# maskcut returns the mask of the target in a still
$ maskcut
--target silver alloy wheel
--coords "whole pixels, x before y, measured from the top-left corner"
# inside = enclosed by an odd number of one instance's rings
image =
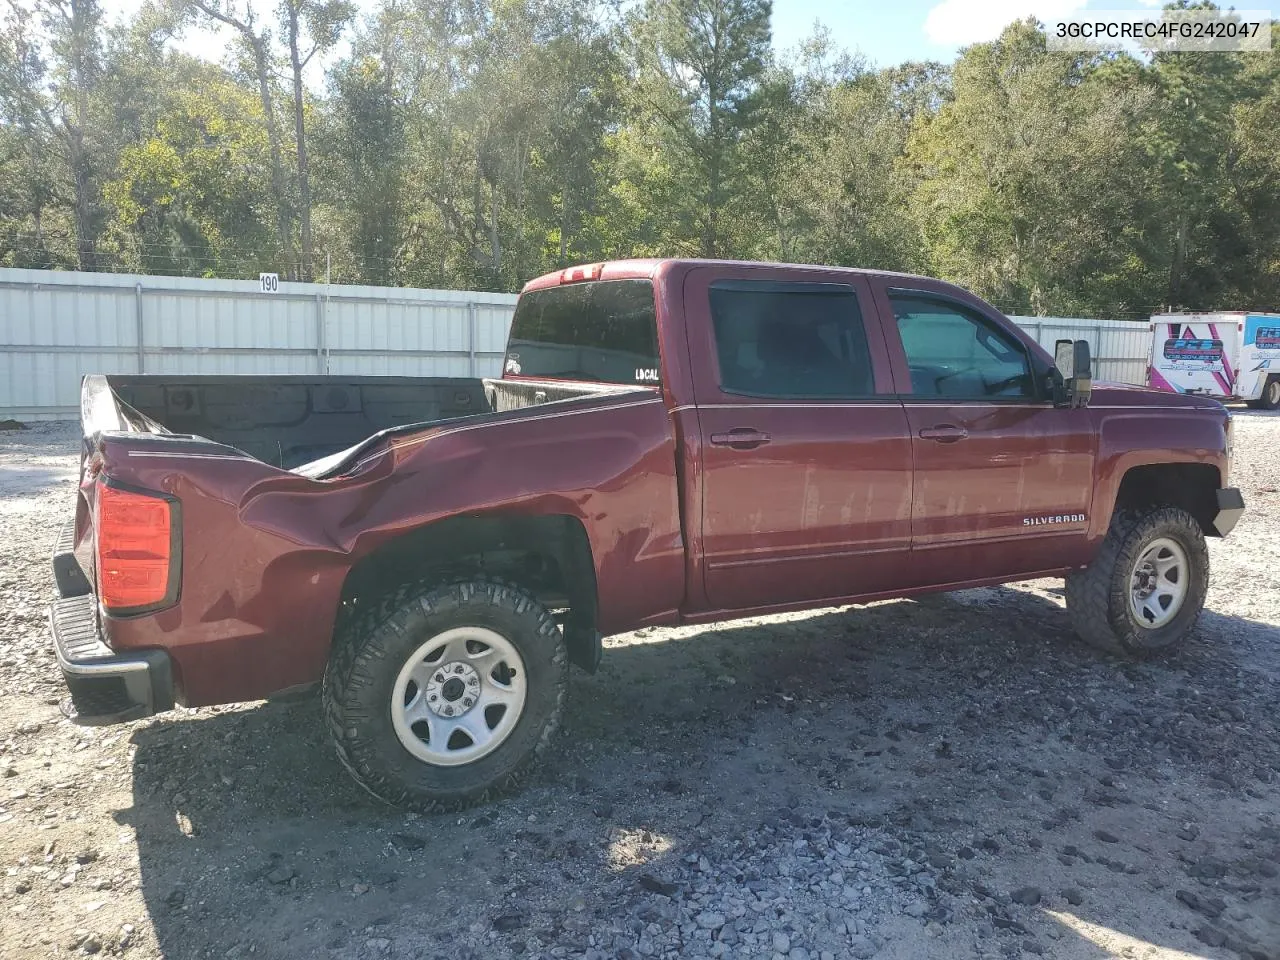
[[[1181,608],[1187,594],[1190,578],[1189,562],[1184,548],[1171,538],[1158,538],[1147,545],[1137,560],[1131,573],[1130,611],[1137,625],[1150,629],[1162,627],[1174,618]]]
[[[403,746],[417,759],[437,766],[457,766],[476,761],[499,747],[507,739],[522,714],[527,690],[523,660],[511,641],[487,628],[472,626],[450,629],[431,638],[416,649],[401,668],[392,691],[390,707],[394,728]]]
[[[1280,407],[1280,379],[1273,379],[1265,386],[1263,396],[1267,405],[1272,408]]]

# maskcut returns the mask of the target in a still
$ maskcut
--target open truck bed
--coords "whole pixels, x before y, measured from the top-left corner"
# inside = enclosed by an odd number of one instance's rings
[[[471,378],[346,377],[281,376],[267,377],[219,376],[112,375],[87,378],[85,394],[116,408],[129,425],[142,432],[196,437],[235,448],[269,465],[317,478],[388,434],[413,432],[454,420],[508,412],[527,407],[636,389],[577,383],[527,382]]]

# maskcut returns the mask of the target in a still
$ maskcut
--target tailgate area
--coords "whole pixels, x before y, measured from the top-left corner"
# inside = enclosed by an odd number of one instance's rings
[[[174,708],[172,666],[165,651],[151,650],[117,654],[104,641],[99,625],[97,599],[74,553],[74,523],[69,520],[63,527],[51,562],[59,596],[50,607],[49,618],[54,651],[70,695],[61,710],[72,720],[83,725],[102,725],[137,719]]]

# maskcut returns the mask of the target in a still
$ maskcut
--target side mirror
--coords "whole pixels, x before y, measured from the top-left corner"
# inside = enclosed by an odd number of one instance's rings
[[[1087,406],[1091,392],[1091,350],[1087,340],[1062,340],[1055,341],[1055,365],[1063,380],[1063,394],[1056,399],[1059,405],[1073,408]]]

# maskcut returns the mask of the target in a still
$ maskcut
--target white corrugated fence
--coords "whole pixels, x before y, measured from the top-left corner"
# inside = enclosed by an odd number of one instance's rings
[[[8,269],[0,268],[0,419],[76,419],[80,379],[86,373],[265,375],[305,374],[423,376],[498,376],[516,296],[494,293],[281,282],[277,293],[263,293],[258,281],[224,280]],[[1146,323],[1056,318],[1013,317],[1052,352],[1054,339],[1085,338],[1092,342],[1096,378],[1140,383],[1145,381],[1148,337]]]
[[[516,296],[492,293],[280,282],[278,293],[263,293],[257,281],[0,269],[0,419],[61,419],[78,417],[80,378],[87,373],[300,375],[497,376]]]
[[[1084,339],[1090,342],[1093,361],[1093,377],[1098,380],[1145,385],[1149,356],[1150,334],[1148,321],[1130,321],[1069,318],[1012,316],[1011,320],[1032,334],[1039,343],[1052,355],[1055,341],[1061,339]]]

